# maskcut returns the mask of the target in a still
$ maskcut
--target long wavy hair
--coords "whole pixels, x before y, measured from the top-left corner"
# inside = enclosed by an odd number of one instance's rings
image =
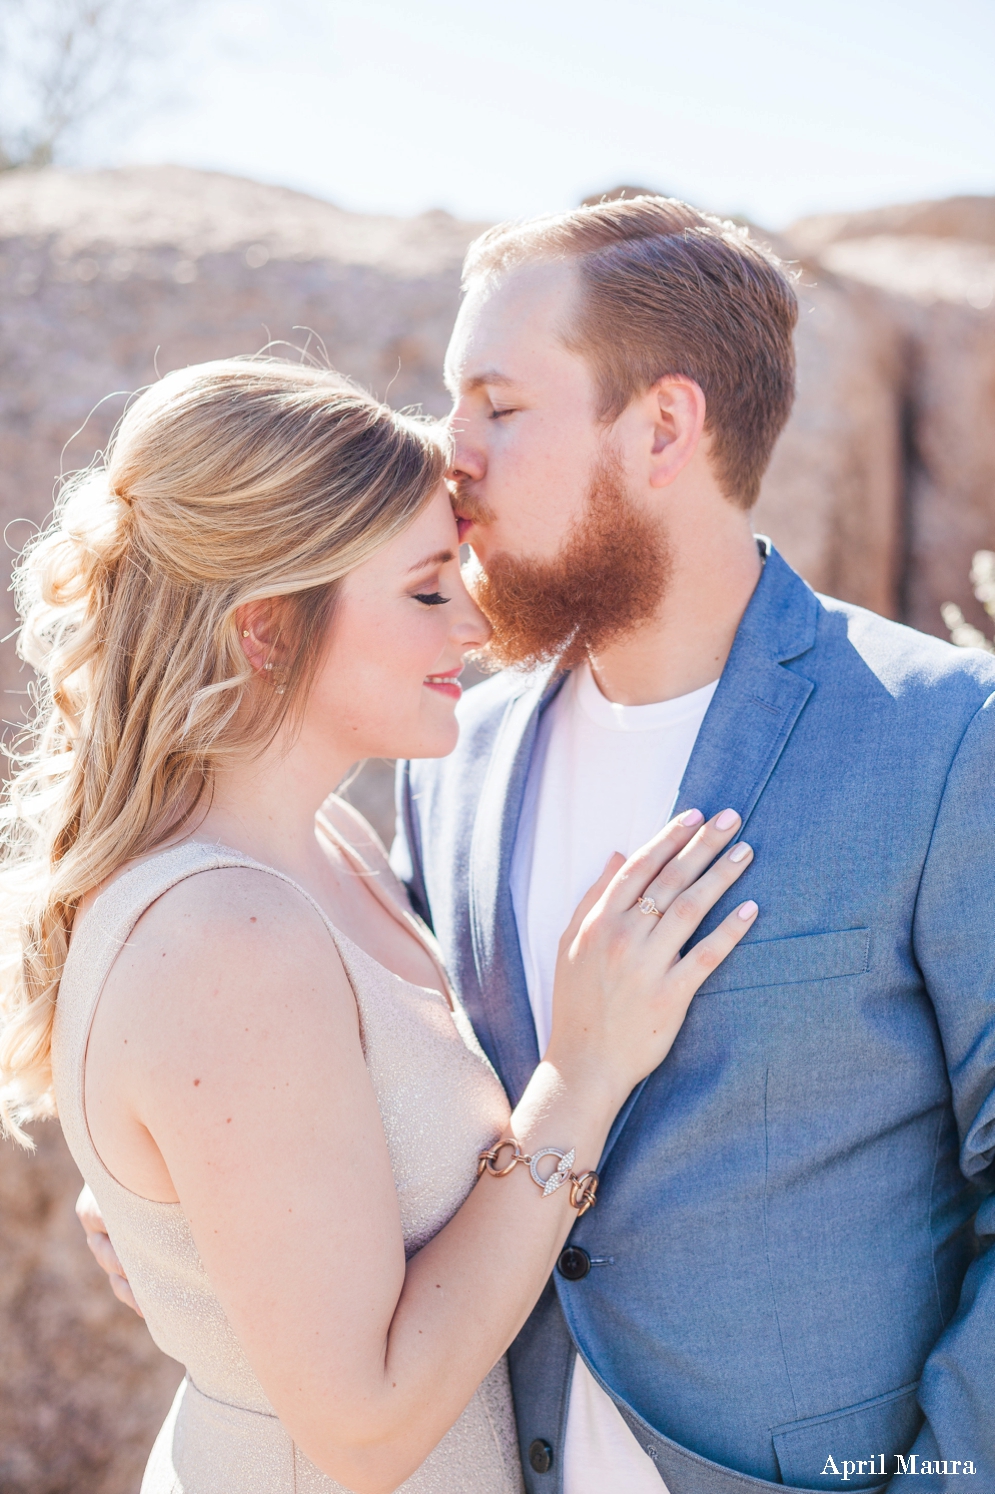
[[[217,768],[261,750],[287,718],[299,714],[318,664],[339,580],[404,528],[436,490],[446,471],[446,447],[436,426],[392,411],[333,371],[256,356],[212,362],[171,374],[141,394],[126,412],[103,462],[65,482],[50,526],[27,547],[14,574],[20,616],[19,653],[38,673],[35,722],[15,754],[0,828],[0,1127],[30,1146],[23,1121],[53,1112],[50,1038],[59,986],[79,900],[122,866],[182,830],[208,800]],[[248,602],[276,598],[281,641],[280,691],[262,687],[242,650],[235,612]]]

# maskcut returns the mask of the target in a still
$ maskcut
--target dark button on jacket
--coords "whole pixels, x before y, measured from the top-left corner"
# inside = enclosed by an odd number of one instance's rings
[[[535,1439],[529,1446],[529,1461],[533,1470],[538,1473],[545,1473],[551,1470],[553,1462],[553,1450],[550,1444],[543,1439]]]
[[[562,1250],[557,1263],[557,1267],[562,1277],[570,1281],[578,1281],[586,1277],[591,1268],[591,1259],[587,1251],[581,1247],[569,1245]]]

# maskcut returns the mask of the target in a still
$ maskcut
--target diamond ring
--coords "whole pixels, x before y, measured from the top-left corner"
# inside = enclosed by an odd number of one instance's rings
[[[642,913],[660,918],[663,917],[662,911],[658,909],[653,899],[644,895],[639,898],[636,905]]]

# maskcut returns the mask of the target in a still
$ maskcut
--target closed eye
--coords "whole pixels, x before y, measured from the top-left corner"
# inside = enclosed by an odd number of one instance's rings
[[[512,406],[508,408],[492,409],[489,418],[496,420],[516,412]]]
[[[450,599],[437,592],[426,593],[414,594],[414,599],[426,606],[436,606],[446,604]]]

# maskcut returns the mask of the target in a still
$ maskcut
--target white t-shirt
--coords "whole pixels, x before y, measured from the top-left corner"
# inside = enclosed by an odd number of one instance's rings
[[[701,724],[718,682],[673,700],[636,707],[621,706],[606,700],[586,665],[572,674],[542,720],[530,770],[511,870],[511,891],[540,1054],[546,1049],[551,1029],[553,981],[558,943],[580,898],[600,875],[612,851],[630,855],[662,828],[669,818]],[[564,1449],[564,1494],[662,1494],[660,1474],[578,1355],[572,1382]]]

